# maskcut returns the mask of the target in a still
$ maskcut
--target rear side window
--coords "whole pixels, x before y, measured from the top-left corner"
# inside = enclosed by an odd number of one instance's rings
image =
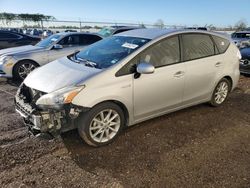
[[[147,49],[143,52],[142,53],[140,57],[140,60],[144,62],[151,63],[157,68],[158,67],[164,66],[180,62],[180,58],[179,41],[179,37],[177,36],[169,38],[168,38]]]
[[[230,44],[229,40],[216,36],[212,36],[215,43],[217,47],[220,54],[223,53],[225,53],[228,48]]]
[[[80,45],[89,45],[94,43],[102,39],[102,38],[96,35],[80,35]]]
[[[182,52],[183,50],[183,57],[184,61],[187,61],[201,58],[210,56],[215,55],[215,46],[209,35],[203,34],[184,34],[186,35],[182,35],[183,47]]]

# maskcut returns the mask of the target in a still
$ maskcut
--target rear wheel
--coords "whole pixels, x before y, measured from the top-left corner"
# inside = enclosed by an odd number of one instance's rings
[[[231,88],[231,85],[229,81],[225,78],[223,78],[217,85],[214,90],[211,101],[210,102],[211,105],[216,107],[222,105],[225,101],[227,98]]]
[[[31,72],[36,68],[39,66],[35,63],[31,61],[23,61],[19,63],[14,67],[13,71],[13,75],[16,80],[24,80],[30,72]]]
[[[125,122],[124,114],[122,110],[117,104],[110,102],[106,102],[98,105],[94,107],[89,111],[84,113],[79,119],[78,124],[78,131],[82,139],[88,144],[96,147],[108,144],[114,140],[120,132],[124,126]]]

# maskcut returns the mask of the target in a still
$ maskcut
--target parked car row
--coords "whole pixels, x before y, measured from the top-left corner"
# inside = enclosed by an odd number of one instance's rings
[[[241,56],[239,50],[233,42],[225,36],[215,33],[197,30],[138,29],[134,29],[105,38],[79,51],[56,60],[31,72],[25,79],[18,90],[15,99],[16,110],[24,119],[26,124],[34,134],[56,134],[77,128],[80,135],[85,142],[92,146],[101,146],[112,142],[124,128],[152,118],[198,104],[208,102],[213,106],[219,106],[223,104],[231,91],[235,88],[239,79],[239,63]],[[34,52],[39,54],[39,58],[50,58],[50,52],[59,51],[65,43],[78,41],[72,38],[77,34],[56,34],[41,42],[35,47]],[[17,55],[12,56],[6,52],[7,55],[1,56],[6,58],[8,67],[12,67],[14,60],[24,56],[28,57],[33,55],[32,53],[27,56],[25,52],[19,54],[17,49]],[[46,51],[46,56],[40,55]],[[27,68],[23,63],[23,69]],[[11,75],[11,71],[7,74]]]

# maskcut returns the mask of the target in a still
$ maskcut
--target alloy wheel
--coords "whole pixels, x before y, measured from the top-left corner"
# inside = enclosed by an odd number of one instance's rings
[[[21,79],[25,79],[30,72],[33,71],[36,67],[34,64],[30,63],[25,63],[21,65],[18,69],[18,74]]]
[[[227,97],[229,91],[229,87],[227,82],[223,81],[217,86],[216,90],[214,98],[215,96],[215,102],[218,104],[222,104],[225,100]]]
[[[110,141],[111,139],[115,137],[119,130],[121,125],[121,118],[119,114],[115,110],[111,109],[105,109],[98,113],[92,120],[89,127],[89,132],[91,137],[94,141],[98,143],[102,143]]]

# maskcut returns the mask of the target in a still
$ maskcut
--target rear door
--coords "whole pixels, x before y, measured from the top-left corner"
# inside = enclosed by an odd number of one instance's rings
[[[183,99],[184,105],[195,103],[200,101],[207,100],[210,96],[212,91],[213,91],[216,80],[217,74],[222,71],[223,62],[218,55],[218,51],[210,35],[197,33],[192,33],[188,34],[183,34],[181,38],[182,38],[182,48],[183,60],[186,65],[186,71],[185,84],[184,95]]]

